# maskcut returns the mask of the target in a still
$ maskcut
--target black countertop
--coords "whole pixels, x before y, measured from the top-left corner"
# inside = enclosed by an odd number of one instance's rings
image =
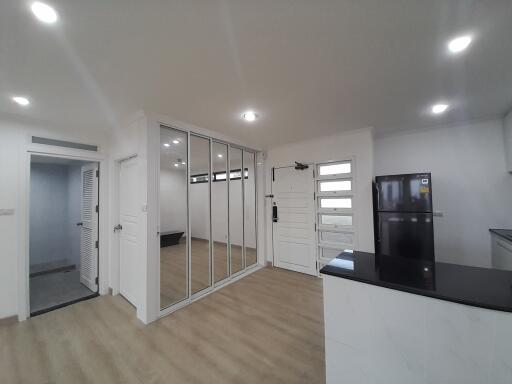
[[[490,232],[495,234],[506,239],[507,240],[512,241],[512,230],[502,229],[489,229]]]
[[[356,252],[343,252],[320,270],[322,274],[353,280],[369,284],[472,306],[508,312],[512,312],[512,271],[472,267],[445,263],[424,261],[384,256],[376,257],[373,253]]]

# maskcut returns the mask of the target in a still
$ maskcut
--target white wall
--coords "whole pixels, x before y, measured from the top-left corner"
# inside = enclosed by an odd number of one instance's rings
[[[69,235],[71,226],[69,211],[69,179],[68,164],[51,164],[31,163],[30,202],[30,266],[61,261],[68,263],[73,263],[71,256],[73,245]]]
[[[25,219],[28,215],[27,206],[28,161],[27,149],[29,145],[29,138],[31,134],[100,145],[100,152],[104,154],[108,146],[108,136],[97,130],[74,132],[68,129],[48,127],[42,124],[28,123],[5,118],[0,118],[0,180],[2,181],[0,189],[0,209],[12,209],[15,213],[0,216],[0,278],[0,318],[12,316],[24,312],[26,308],[18,308],[18,303],[22,294],[18,279],[19,260],[25,257],[25,250],[28,250],[28,243],[24,237],[24,231],[29,228]],[[28,228],[23,228],[24,223]]]
[[[266,163],[266,195],[271,193],[271,167],[294,165],[294,161],[309,163],[350,158],[354,158],[355,170],[355,190],[354,207],[356,219],[357,250],[370,252],[374,252],[372,193],[373,161],[373,145],[372,130],[368,128],[318,138],[273,148],[268,151]],[[271,234],[272,228],[270,200],[266,198],[267,248],[267,261],[272,261],[272,253]]]
[[[503,124],[504,133],[505,151],[507,163],[507,170],[512,173],[512,109],[505,118]]]
[[[422,172],[432,172],[432,186],[434,210],[443,212],[443,217],[436,217],[434,223],[436,260],[440,261],[486,267],[490,267],[490,241],[489,228],[512,228],[512,175],[506,172],[503,139],[502,122],[498,120],[396,134],[377,138],[375,142],[375,165],[376,175]]]
[[[2,184],[0,188],[0,209],[14,209],[14,214],[6,216],[0,216],[0,264],[2,267],[0,269],[0,318],[17,315],[17,265],[18,251],[17,247],[18,235],[18,192],[21,181],[19,170],[19,156],[20,136],[19,132],[14,129],[8,129],[5,123],[0,123],[0,180],[2,180]]]

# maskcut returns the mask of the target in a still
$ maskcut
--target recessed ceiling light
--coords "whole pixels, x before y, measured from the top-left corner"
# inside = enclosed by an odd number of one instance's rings
[[[223,158],[223,154],[217,154],[218,159],[219,158]]]
[[[181,162],[182,165],[186,165],[186,162],[184,161]]]
[[[25,97],[21,96],[16,96],[12,97],[12,100],[18,104],[22,106],[28,106],[30,103],[29,99]]]
[[[252,122],[256,120],[258,116],[257,115],[254,111],[248,110],[250,111],[247,111],[242,114],[242,118],[247,121],[250,122]]]
[[[166,147],[170,147],[170,144],[168,143],[164,143],[163,146]]]
[[[471,43],[472,39],[470,36],[466,35],[467,36],[461,36],[456,38],[452,40],[448,43],[448,49],[453,53],[459,53],[463,51],[468,48],[468,47]]]
[[[447,104],[436,104],[432,106],[431,110],[433,114],[441,114],[445,112],[449,107],[449,105]]]
[[[173,144],[177,145],[178,143],[179,145],[180,141],[181,140],[175,139],[171,142],[173,142]]]
[[[58,15],[54,8],[53,8],[47,4],[37,1],[32,3],[31,8],[34,15],[41,21],[48,24],[55,23],[58,19]]]
[[[174,163],[175,168],[176,167],[179,167],[179,163]]]

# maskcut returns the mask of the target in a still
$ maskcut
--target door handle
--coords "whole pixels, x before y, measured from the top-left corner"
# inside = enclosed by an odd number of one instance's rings
[[[83,222],[79,222],[75,224],[78,226],[83,226]]]
[[[122,226],[123,225],[120,224],[116,225],[113,229],[115,233],[117,230],[122,230]]]
[[[273,214],[272,218],[273,222],[278,222],[278,209],[277,205],[275,205],[271,208],[273,208]]]

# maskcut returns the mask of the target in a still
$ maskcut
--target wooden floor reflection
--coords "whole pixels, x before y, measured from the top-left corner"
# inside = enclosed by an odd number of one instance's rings
[[[161,248],[160,259],[160,304],[163,309],[184,299],[187,297],[187,252],[186,239],[182,239],[178,245]],[[196,293],[208,287],[209,283],[210,266],[209,261],[209,242],[205,240],[193,238],[191,245],[191,277],[192,293]],[[229,276],[228,264],[227,245],[224,243],[214,242],[213,247],[214,279],[215,283],[221,281]],[[239,272],[244,268],[243,263],[243,247],[232,244],[231,249],[232,260],[231,261],[231,269],[233,274]],[[257,260],[256,248],[246,248],[247,266],[255,264]]]

